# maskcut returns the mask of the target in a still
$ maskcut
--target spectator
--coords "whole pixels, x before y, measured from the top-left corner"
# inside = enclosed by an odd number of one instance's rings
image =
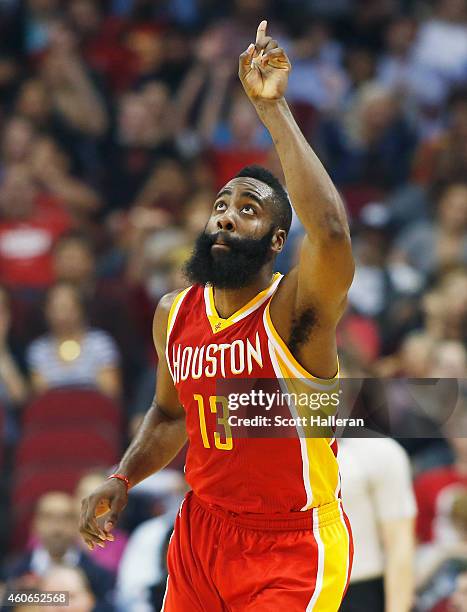
[[[346,70],[348,81],[348,89],[346,102],[346,106],[352,103],[355,97],[367,85],[373,82],[376,76],[376,56],[370,49],[359,42],[354,44],[348,48],[344,57],[344,63]]]
[[[411,93],[411,85],[416,71],[413,66],[411,59],[411,52],[416,32],[416,24],[412,18],[405,16],[398,16],[393,21],[388,24],[385,34],[385,51],[378,64],[378,80],[385,86],[404,95]]]
[[[397,187],[407,180],[409,173],[409,164],[415,141],[415,135],[401,111],[400,106],[392,92],[374,83],[370,83],[360,89],[346,116],[346,120],[324,119],[318,127],[317,137],[319,146],[330,173],[339,186],[345,188],[349,205],[352,211],[358,210],[363,204],[362,198],[370,198],[379,199],[386,191]],[[366,189],[363,195],[350,188],[356,185],[359,190]]]
[[[344,22],[342,36],[348,44],[358,40],[369,49],[376,51],[382,48],[383,39],[386,23],[391,20],[396,12],[396,6],[392,1],[369,0],[365,0],[353,3],[352,19],[348,20]]]
[[[467,265],[467,184],[461,183],[453,183],[444,188],[439,197],[436,210],[436,221],[423,221],[408,227],[399,238],[395,246],[396,256],[426,275],[460,264]]]
[[[19,89],[15,102],[15,110],[19,116],[28,120],[37,129],[41,128],[53,129],[53,121],[52,102],[50,94],[45,83],[41,78],[36,76],[23,81]]]
[[[306,103],[323,112],[330,111],[338,109],[348,88],[348,79],[340,64],[342,51],[338,43],[331,38],[331,34],[325,23],[316,22],[307,28],[303,35],[294,41],[291,51],[291,57],[294,67],[289,79],[288,90],[288,99],[293,103]]]
[[[467,338],[467,270],[465,266],[461,266],[451,270],[442,276],[439,283],[440,290],[443,297],[444,319],[444,337],[447,339],[458,340],[465,343]]]
[[[87,72],[86,67],[79,54],[77,47],[77,42],[70,28],[63,22],[55,21],[50,32],[49,46],[41,65],[41,75],[50,93],[53,108],[59,119],[64,123],[66,127],[84,135],[96,137],[102,136],[106,132],[108,119],[103,101]]]
[[[28,53],[35,54],[44,50],[48,43],[50,34],[54,21],[58,15],[60,2],[57,0],[28,0],[27,5],[25,19],[25,46]]]
[[[360,612],[367,609],[373,612],[410,612],[413,598],[413,583],[412,570],[415,546],[414,535],[414,519],[416,511],[410,476],[410,467],[404,451],[395,441],[384,438],[371,439],[342,439],[339,452],[343,502],[351,524],[354,538],[354,562],[349,589],[340,610],[344,612]]]
[[[30,158],[30,166],[35,179],[44,191],[61,199],[77,223],[88,219],[91,214],[97,211],[101,204],[99,195],[84,182],[70,175],[70,158],[58,147],[56,142],[51,137],[42,137],[37,139],[31,151]]]
[[[465,180],[467,165],[467,89],[465,85],[456,89],[452,92],[448,101],[446,117],[446,125],[434,135],[421,141],[415,153],[412,172],[413,178],[418,184],[426,185]]]
[[[467,352],[465,346],[460,342],[452,340],[447,340],[438,344],[437,349],[433,357],[433,362],[432,367],[429,373],[429,377],[438,378],[457,378],[461,380],[467,377]]]
[[[108,572],[94,563],[77,545],[77,539],[78,535],[76,506],[72,497],[65,493],[59,492],[49,492],[41,497],[37,504],[33,524],[32,533],[36,543],[32,549],[28,551],[8,569],[6,577],[9,584],[21,583],[25,576],[29,576],[29,585],[38,587],[44,577],[58,565],[66,564],[79,569],[85,574],[98,604],[93,612],[110,612],[114,609],[111,604],[113,581],[112,575]]]
[[[120,92],[128,88],[133,80],[133,57],[129,49],[125,46],[122,35],[126,25],[124,21],[114,16],[105,15],[98,3],[91,0],[72,0],[67,3],[68,15],[72,26],[78,37],[83,56],[91,69],[102,77],[106,86],[113,91]]]
[[[400,15],[390,22],[386,31],[386,51],[378,63],[377,72],[377,78],[380,83],[400,95],[405,109],[416,126],[421,137],[430,139],[438,136],[442,123],[443,102],[446,95],[446,83],[442,76],[428,67],[420,63],[414,55],[414,45],[417,35],[417,25],[412,16]]]
[[[2,165],[20,164],[26,162],[30,153],[31,147],[34,141],[35,131],[31,123],[26,119],[20,116],[13,116],[4,126],[1,150]]]
[[[465,341],[466,336],[467,306],[467,273],[462,267],[446,273],[441,276],[437,284],[423,295],[422,308],[424,316],[424,326],[427,332],[434,340],[442,340],[447,339]]]
[[[106,178],[106,194],[110,205],[113,209],[120,208],[129,208],[140,190],[149,177],[155,163],[159,157],[172,151],[173,147],[168,139],[171,135],[169,118],[171,107],[167,89],[160,84],[158,91],[158,106],[155,110],[153,90],[151,96],[145,96],[141,93],[127,93],[119,101],[117,117],[117,127],[115,141],[109,152],[109,167],[111,171]]]
[[[166,293],[183,286],[187,283],[176,273],[175,260],[180,266],[189,254],[191,245],[188,241],[187,236],[181,229],[172,228],[164,231],[155,231],[144,236],[139,233],[141,248],[133,250],[133,261],[130,261],[128,273],[133,282],[137,281],[143,284],[147,293],[155,304]]]
[[[159,611],[165,589],[167,577],[167,569],[166,560],[168,540],[173,530],[172,522],[174,517],[161,516],[142,523],[134,532],[130,538],[129,544],[122,560],[122,564],[117,583],[117,597],[120,611],[133,610],[140,612],[154,612]],[[156,596],[159,600],[159,608],[156,604]],[[144,558],[143,566],[138,562]]]
[[[50,27],[47,49],[37,57],[33,76],[19,84],[15,106],[18,114],[29,119],[39,129],[58,141],[72,161],[74,167],[78,168],[88,180],[97,181],[102,171],[99,148],[108,126],[108,116],[103,93],[80,56],[74,36],[64,22],[55,18]]]
[[[51,283],[53,278],[51,254],[54,242],[70,228],[71,222],[60,200],[39,190],[29,170],[23,165],[13,165],[8,168],[3,177],[0,188],[0,281],[12,289],[37,290],[45,288]]]
[[[451,542],[440,543],[423,546],[419,552],[418,568],[419,576],[419,594],[417,600],[417,611],[423,611],[448,612],[452,610],[449,604],[450,595],[454,590],[456,582],[467,569],[467,493],[463,492],[456,496],[451,507],[450,516],[457,537]]]
[[[417,38],[414,51],[415,61],[422,66],[428,68],[434,73],[440,73],[446,82],[446,90],[448,84],[465,78],[467,62],[467,10],[464,0],[436,0],[434,17],[421,25]]]
[[[271,145],[270,139],[264,128],[260,123],[252,106],[248,102],[242,93],[238,90],[232,101],[229,113],[226,122],[220,121],[210,140],[210,152],[217,179],[217,187],[222,186],[244,166],[257,163],[262,164],[266,163],[267,152]],[[208,99],[206,103],[209,110],[210,104]]]
[[[80,232],[72,232],[63,236],[56,244],[53,254],[53,264],[56,281],[72,284],[78,290],[86,308],[90,327],[105,330],[116,342],[122,359],[122,372],[127,396],[131,394],[135,380],[144,364],[146,336],[146,329],[142,323],[141,306],[140,301],[135,294],[136,289],[120,279],[101,278],[98,273],[98,265],[95,250],[87,237]],[[32,328],[44,331],[39,323],[32,313]],[[153,313],[151,306],[151,318]]]
[[[190,127],[190,119],[195,115],[194,123],[197,143],[209,150],[211,163],[215,173],[217,187],[223,185],[243,166],[254,163],[264,163],[266,158],[266,150],[270,148],[269,136],[241,91],[237,89],[232,93],[230,87],[235,67],[231,57],[225,54],[226,39],[218,36],[219,30],[211,36],[202,36],[196,48],[196,61],[181,86],[177,96],[176,105],[178,118],[176,131],[183,139]],[[221,59],[212,67],[210,60],[213,54]],[[202,101],[196,107],[199,97]]]
[[[394,310],[394,304],[400,304],[405,297],[405,304],[410,297],[416,296],[423,286],[422,277],[403,263],[388,262],[388,253],[390,249],[391,224],[390,211],[381,203],[371,203],[362,208],[359,215],[360,227],[356,235],[354,243],[355,258],[357,263],[356,272],[349,294],[349,301],[358,312],[372,317],[380,321],[382,329],[391,329],[391,334],[395,333],[395,319],[399,316]]]
[[[467,437],[458,437],[460,432],[465,431],[465,415],[460,421],[451,419],[448,424],[447,435],[452,451],[454,459],[451,465],[431,469],[420,475],[415,481],[415,491],[419,512],[417,522],[417,535],[420,542],[425,543],[435,542],[448,543],[456,540],[451,519],[451,510],[455,497],[467,491]]]
[[[68,602],[64,605],[45,606],[40,609],[50,612],[96,612],[96,599],[90,587],[85,573],[77,567],[70,567],[65,565],[52,568],[42,579],[40,583],[40,591],[67,592]]]
[[[29,347],[27,356],[31,373],[31,380],[35,392],[42,392],[47,389],[63,386],[91,386],[115,398],[119,398],[121,391],[119,364],[119,356],[113,340],[105,332],[88,328],[81,297],[76,288],[69,284],[59,283],[52,287],[47,294],[45,313],[50,333],[34,341]]]
[[[414,332],[405,337],[398,351],[394,354],[380,361],[377,365],[378,374],[384,377],[401,376],[408,378],[428,378],[432,368],[437,346],[435,339],[423,332]]]
[[[162,608],[167,588],[168,573],[167,560],[168,549],[173,530],[169,528],[166,533],[165,540],[161,550],[160,561],[162,569],[162,573],[160,579],[149,588],[149,600],[151,603],[155,612]]]
[[[175,222],[179,220],[181,210],[185,200],[189,192],[189,178],[184,171],[182,163],[176,159],[172,158],[162,158],[156,164],[152,172],[135,199],[135,207],[142,206],[149,208],[153,208],[165,212],[165,222]]]
[[[380,332],[375,322],[371,319],[356,312],[351,308],[349,308],[339,323],[337,331],[337,339],[339,349],[348,353],[360,364],[366,368],[370,368],[381,353],[381,343]]]

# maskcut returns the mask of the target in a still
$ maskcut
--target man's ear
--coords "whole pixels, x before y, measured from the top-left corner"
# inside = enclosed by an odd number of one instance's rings
[[[287,235],[284,229],[276,229],[273,235],[271,244],[272,248],[276,253],[280,253],[283,249],[286,241]]]

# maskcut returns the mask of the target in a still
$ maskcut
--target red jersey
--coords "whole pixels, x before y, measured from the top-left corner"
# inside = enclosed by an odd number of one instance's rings
[[[217,381],[241,379],[305,379],[307,386],[319,391],[337,389],[337,377],[326,381],[312,376],[300,366],[274,328],[269,312],[270,302],[283,276],[276,274],[271,285],[227,319],[222,319],[216,312],[212,287],[195,285],[181,292],[175,299],[168,317],[166,358],[180,401],[186,412],[186,425],[189,442],[185,471],[187,481],[198,497],[205,501],[238,513],[282,513],[305,510],[333,502],[340,496],[340,481],[337,460],[337,444],[334,438],[275,437],[232,437],[229,422],[229,406],[216,391]]]

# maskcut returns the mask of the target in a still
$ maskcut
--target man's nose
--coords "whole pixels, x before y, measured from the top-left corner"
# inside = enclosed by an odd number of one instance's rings
[[[218,218],[217,221],[217,229],[220,231],[227,231],[231,232],[235,230],[235,225],[233,220],[230,214],[229,213],[225,213],[225,214]]]

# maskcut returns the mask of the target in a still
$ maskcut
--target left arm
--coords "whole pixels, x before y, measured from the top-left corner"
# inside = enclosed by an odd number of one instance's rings
[[[301,132],[284,98],[276,102],[261,101],[254,104],[257,112],[272,136],[284,173],[288,192],[294,208],[306,232],[299,259],[297,282],[297,304],[311,302],[323,306],[323,312],[337,319],[343,305],[348,288],[352,280],[354,268],[346,213],[340,197],[327,172]]]
[[[282,165],[291,202],[307,233],[302,248],[298,268],[290,277],[290,283],[295,285],[295,304],[297,310],[310,304],[318,309],[321,321],[325,316],[331,324],[336,324],[345,304],[345,297],[353,276],[354,267],[351,249],[349,230],[344,206],[336,189],[325,169],[299,129],[283,96],[286,89],[290,63],[284,51],[269,37],[265,34],[267,22],[263,21],[259,26],[255,45],[250,47],[240,56],[239,75],[246,92],[256,109],[260,118],[269,131],[273,140]]]

